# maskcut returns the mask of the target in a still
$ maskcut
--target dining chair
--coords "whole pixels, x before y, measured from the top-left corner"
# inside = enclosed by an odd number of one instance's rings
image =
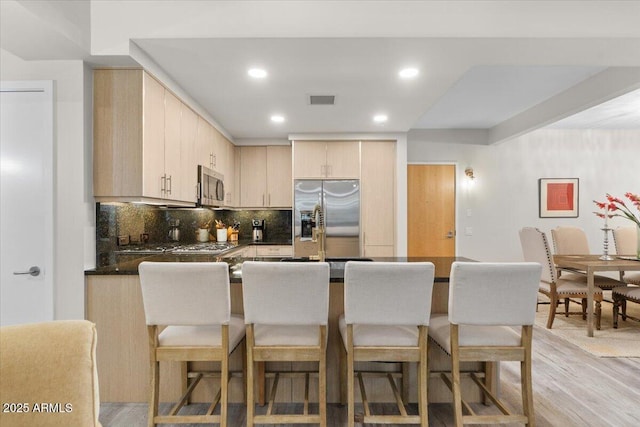
[[[344,314],[339,317],[339,328],[344,349],[340,352],[341,372],[341,390],[343,394],[346,381],[348,427],[354,427],[354,422],[394,424],[419,424],[424,427],[428,426],[427,388],[428,376],[427,353],[427,340],[435,266],[429,262],[402,263],[384,262],[360,262],[348,261],[345,266],[344,281]],[[418,362],[418,415],[408,415],[405,406],[408,402],[404,402],[392,375],[388,372],[379,374],[387,377],[398,407],[398,414],[371,415],[362,372],[355,372],[355,362],[399,362],[403,363]],[[355,374],[358,379],[365,414],[355,415]],[[402,377],[402,381],[408,384],[409,378]]]
[[[616,287],[612,292],[613,302],[613,327],[618,328],[618,317],[621,310],[621,315],[623,322],[628,318],[630,318],[640,322],[640,319],[627,314],[627,301],[640,304],[640,287],[631,285],[631,286]]]
[[[589,255],[590,251],[586,235],[583,229],[578,227],[564,226],[559,226],[551,230],[551,232],[554,248],[555,255]],[[600,275],[594,275],[594,285],[604,290],[610,290],[617,286],[621,286],[625,284],[618,280],[608,277]],[[557,272],[560,277],[566,273],[563,272]],[[580,273],[580,272],[569,270],[572,273]]]
[[[148,326],[151,384],[148,415],[149,427],[163,423],[219,423],[222,427],[227,425],[228,382],[230,377],[229,370],[229,356],[236,348],[243,349],[241,343],[245,335],[244,320],[242,316],[230,313],[230,290],[228,266],[225,262],[142,262],[139,266],[139,271],[146,322]],[[179,411],[187,404],[193,391],[203,378],[213,376],[212,372],[191,370],[189,362],[200,362],[207,361],[220,362],[220,390],[205,415],[180,415]],[[160,382],[159,361],[180,362],[182,367],[182,396],[167,415],[158,415],[159,388]],[[220,415],[213,414],[219,402]]]
[[[289,263],[245,261],[242,266],[242,284],[247,343],[247,409],[246,426],[251,427],[255,424],[302,424],[317,423],[323,427],[327,426],[326,407],[326,357],[329,293],[329,264],[324,262],[293,262]],[[257,362],[318,362],[318,392],[318,414],[309,414],[309,372],[268,372],[274,375],[266,415],[255,415],[254,371]],[[276,414],[273,410],[279,379],[289,377],[299,378],[301,374],[305,377],[305,400],[302,414]]]
[[[518,231],[525,262],[539,262],[543,267],[539,288],[539,292],[547,296],[550,301],[549,313],[546,327],[551,330],[557,310],[557,305],[563,299],[565,303],[564,313],[566,317],[572,314],[581,314],[586,321],[587,296],[588,288],[586,275],[565,272],[559,279],[553,260],[545,233],[536,228],[526,227]],[[594,293],[596,324],[596,328],[600,330],[601,320],[601,303],[604,295],[601,288],[594,286]],[[573,298],[579,299],[582,307],[582,312],[569,312],[569,305]]]
[[[540,264],[535,262],[512,263],[454,262],[451,268],[449,287],[448,314],[435,314],[430,317],[429,338],[451,357],[451,375],[441,372],[440,376],[453,393],[454,425],[460,427],[466,424],[492,424],[523,423],[531,427],[535,424],[533,401],[531,351],[533,327],[535,317],[537,294],[542,268]],[[484,362],[484,365],[501,361],[519,361],[521,370],[522,415],[510,412],[494,391],[493,378],[489,371],[466,372],[479,387],[483,393],[500,411],[503,415],[479,415],[462,399],[460,364],[464,362]]]
[[[620,227],[613,230],[613,235],[616,252],[616,254],[621,255],[634,256],[637,252],[638,227],[631,226],[633,227]],[[620,274],[620,280],[628,284],[633,284],[640,285],[640,272],[624,272],[623,270]]]

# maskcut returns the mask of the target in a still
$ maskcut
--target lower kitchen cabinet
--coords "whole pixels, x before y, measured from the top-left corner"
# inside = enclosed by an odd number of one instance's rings
[[[292,245],[256,245],[256,257],[293,257],[293,249]]]

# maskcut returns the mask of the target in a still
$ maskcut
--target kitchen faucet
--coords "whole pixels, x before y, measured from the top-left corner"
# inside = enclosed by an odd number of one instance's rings
[[[325,262],[325,230],[324,213],[320,204],[316,204],[314,208],[312,216],[314,217],[316,226],[313,231],[313,236],[314,236],[312,241],[317,242],[319,238],[319,248],[317,256],[311,256],[310,259],[317,259],[321,262]]]

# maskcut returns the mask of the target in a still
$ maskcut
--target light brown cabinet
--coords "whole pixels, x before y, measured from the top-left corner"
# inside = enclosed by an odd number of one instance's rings
[[[396,167],[395,142],[389,141],[363,141],[361,147],[361,207],[363,256],[395,256],[395,209]]]
[[[294,178],[299,179],[358,179],[360,176],[360,141],[295,141],[293,150],[294,156]]]
[[[94,195],[98,201],[133,201],[170,202],[181,205],[190,206],[196,202],[197,165],[214,166],[219,158],[223,159],[225,171],[233,179],[235,163],[228,160],[231,143],[212,126],[144,70],[138,69],[102,69],[94,71]]]
[[[242,207],[292,207],[292,201],[291,147],[287,146],[244,146],[239,148],[240,152],[241,173],[240,178],[240,203]]]
[[[182,177],[180,162],[180,129],[181,103],[157,81],[143,70],[118,69],[114,70],[95,70],[94,75],[94,194],[97,199],[123,200],[144,198],[183,201],[191,201],[181,194],[180,184]]]

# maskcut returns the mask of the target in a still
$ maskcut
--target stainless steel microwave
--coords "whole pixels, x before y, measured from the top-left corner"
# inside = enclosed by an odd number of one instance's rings
[[[224,200],[224,176],[202,165],[198,165],[198,186],[197,184],[198,202],[197,202],[199,206],[220,206]]]

